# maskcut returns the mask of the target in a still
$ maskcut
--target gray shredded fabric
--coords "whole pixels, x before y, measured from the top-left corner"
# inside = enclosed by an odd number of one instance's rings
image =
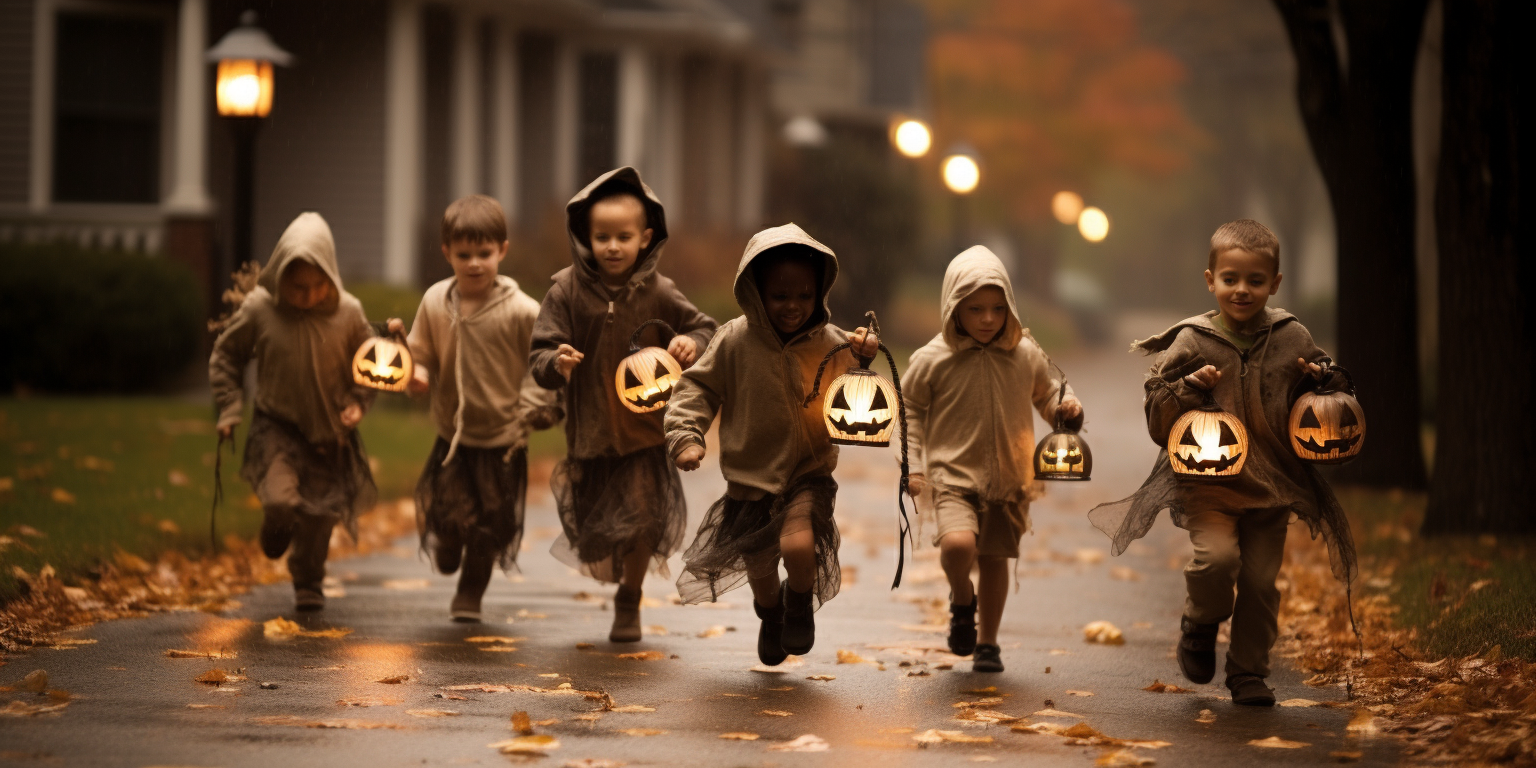
[[[356,430],[349,431],[345,442],[337,444],[318,444],[307,441],[296,426],[257,410],[253,416],[243,456],[241,477],[260,493],[267,473],[280,460],[297,476],[299,496],[303,502],[296,510],[303,514],[338,518],[352,537],[356,537],[356,517],[376,504],[377,493],[361,438]],[[269,499],[262,499],[265,506]]]
[[[507,447],[477,448],[460,444],[456,446],[438,436],[415,489],[417,524],[422,550],[434,559],[440,541],[469,544],[474,542],[494,553],[498,565],[505,571],[515,566],[523,533],[527,478],[527,457],[525,448],[511,450]]]
[[[622,455],[579,459],[568,458],[558,464],[550,479],[564,535],[556,539],[550,551],[559,560],[588,576],[607,582],[619,582],[623,577],[623,559],[639,541],[648,543],[653,551],[651,570],[668,577],[667,559],[681,547],[687,521],[686,502],[679,473],[669,458],[664,444]]]

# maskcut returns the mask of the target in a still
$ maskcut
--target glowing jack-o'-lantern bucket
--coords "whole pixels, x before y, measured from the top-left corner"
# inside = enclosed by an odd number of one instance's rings
[[[1366,422],[1363,410],[1354,396],[1352,377],[1341,367],[1329,366],[1330,370],[1340,371],[1347,382],[1347,390],[1326,391],[1322,381],[1312,391],[1302,394],[1293,405],[1290,413],[1288,435],[1293,452],[1304,461],[1322,464],[1335,464],[1349,461],[1362,451],[1366,432]]]
[[[362,386],[390,392],[405,392],[414,370],[414,364],[406,341],[398,335],[369,337],[354,354],[352,369],[354,382]]]
[[[1080,418],[1076,420],[1079,426],[1069,426],[1059,411],[1067,386],[1064,375],[1060,382],[1054,430],[1040,441],[1035,452],[1034,465],[1035,477],[1042,480],[1085,481],[1090,479],[1093,461],[1091,452],[1086,442],[1078,432],[1081,422]]]
[[[630,411],[643,414],[656,411],[665,407],[682,372],[681,366],[664,347],[639,347],[639,336],[645,327],[658,324],[670,334],[669,339],[677,334],[665,321],[653,319],[644,322],[632,334],[629,347],[630,354],[619,364],[615,374],[615,388],[620,401]]]
[[[1240,421],[1212,402],[1185,413],[1176,422],[1170,432],[1166,448],[1173,471],[1180,480],[1209,481],[1226,481],[1238,475],[1246,462],[1249,440],[1246,430]]]

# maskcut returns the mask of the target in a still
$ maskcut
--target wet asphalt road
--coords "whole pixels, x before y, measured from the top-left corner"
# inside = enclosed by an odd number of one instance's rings
[[[226,615],[184,613],[105,623],[69,634],[98,641],[68,650],[37,649],[0,669],[0,685],[39,667],[76,698],[56,717],[0,718],[0,764],[87,766],[306,766],[501,765],[510,762],[712,766],[951,765],[961,762],[1086,766],[1114,749],[1073,745],[1061,737],[957,720],[955,703],[982,698],[975,690],[994,685],[1004,699],[990,708],[1035,723],[1086,723],[1109,737],[1172,742],[1165,748],[1132,751],[1161,765],[1320,764],[1334,751],[1363,751],[1365,764],[1393,764],[1400,757],[1391,739],[1346,736],[1349,709],[1234,707],[1218,685],[1195,686],[1181,679],[1172,653],[1183,596],[1180,567],[1188,552],[1187,538],[1165,520],[1121,558],[1107,558],[1107,539],[1086,524],[1086,509],[1134,490],[1156,454],[1140,425],[1140,358],[1110,353],[1061,360],[1087,407],[1096,480],[1085,484],[1055,483],[1033,509],[1035,534],[1024,539],[1018,591],[1010,596],[1001,639],[1007,673],[981,676],[943,651],[942,617],[926,605],[948,594],[934,551],[925,540],[902,588],[892,593],[896,473],[886,452],[844,448],[838,505],[845,579],[843,592],[817,614],[818,642],[811,654],[775,673],[754,671],[756,622],[745,587],[714,606],[677,606],[670,581],[653,577],[646,585],[645,640],[622,646],[606,643],[611,588],[583,579],[546,554],[557,525],[547,492],[533,492],[521,576],[495,579],[487,596],[485,624],[454,624],[446,616],[454,578],[434,575],[407,540],[395,552],[331,563],[343,591],[320,616],[296,617],[306,628],[350,627],[346,638],[267,639],[261,622],[295,616],[288,584],[256,588]],[[539,732],[559,739],[546,757],[508,757],[486,745],[512,737],[509,716],[526,710]],[[605,711],[583,696],[527,691],[491,692],[445,688],[473,684],[556,687],[607,691],[616,706],[642,705],[650,712]],[[1342,690],[1307,688],[1303,675],[1278,658],[1273,683],[1280,699],[1340,700]],[[724,488],[714,464],[686,476],[693,521]],[[1080,628],[1095,620],[1111,621],[1125,633],[1121,647],[1087,644]],[[912,736],[933,728],[993,741],[920,745]],[[238,658],[217,661],[165,658],[170,649],[236,650]],[[808,733],[826,740],[827,751],[803,754],[770,749]],[[243,671],[249,680],[216,687],[193,681],[212,667]],[[369,730],[298,727],[338,719],[390,726]],[[1197,689],[1187,695],[1144,692],[1155,678]],[[1261,750],[1246,743],[1273,736],[1310,746]],[[872,663],[838,664],[838,649],[854,652]],[[616,655],[655,650],[666,658],[633,661]],[[760,734],[756,741],[722,740],[728,731]],[[1048,708],[1080,715],[1081,719],[1033,714]],[[420,710],[452,710],[453,716],[423,717]],[[486,636],[517,638],[509,642],[466,642]],[[1216,716],[1212,724],[1195,721],[1205,708]],[[376,681],[408,675],[399,685]],[[631,736],[629,729],[665,732]]]

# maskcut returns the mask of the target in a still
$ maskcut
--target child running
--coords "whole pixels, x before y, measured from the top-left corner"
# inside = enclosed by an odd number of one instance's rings
[[[1135,343],[1132,350],[1159,354],[1145,382],[1145,409],[1150,437],[1163,447],[1177,418],[1210,399],[1243,422],[1249,437],[1246,463],[1236,478],[1217,484],[1182,483],[1174,476],[1166,450],[1160,452],[1152,473],[1135,495],[1090,511],[1091,522],[1113,539],[1113,553],[1119,555],[1133,540],[1146,534],[1162,509],[1190,535],[1195,555],[1184,570],[1188,593],[1176,656],[1182,673],[1194,683],[1207,683],[1214,677],[1216,640],[1220,623],[1231,618],[1225,682],[1236,705],[1273,706],[1276,696],[1264,681],[1270,673],[1269,654],[1277,638],[1280,595],[1276,583],[1291,515],[1299,516],[1328,541],[1335,575],[1348,583],[1354,572],[1355,554],[1347,518],[1325,480],[1286,446],[1290,408],[1303,384],[1343,385],[1343,376],[1330,369],[1331,360],[1292,313],[1265,306],[1281,285],[1279,241],[1266,226],[1247,219],[1224,224],[1212,235],[1205,281],[1218,309],[1186,319],[1158,335]]]
[[[372,335],[359,301],[342,288],[331,229],[318,213],[301,213],[284,231],[259,277],[258,287],[248,294],[217,337],[209,364],[210,385],[218,414],[219,437],[229,439],[243,418],[245,370],[249,362],[256,362],[256,397],[241,472],[263,505],[260,545],[268,558],[277,559],[292,547],[287,563],[295,592],[295,609],[314,612],[326,606],[322,586],[332,529],[339,521],[355,536],[355,516],[373,506],[377,493],[361,440],[355,429],[372,401],[373,391],[353,384],[351,359],[359,346]]]
[[[508,570],[515,564],[523,531],[527,478],[527,442],[530,431],[550,428],[561,418],[553,394],[535,385],[526,368],[538,303],[520,290],[516,281],[497,272],[509,248],[505,215],[498,202],[482,194],[459,198],[446,209],[441,224],[441,249],[455,275],[428,288],[415,316],[408,340],[416,371],[408,387],[414,394],[431,390],[431,412],[438,435],[416,487],[415,498],[421,545],[444,575],[460,570],[459,584],[450,605],[450,617],[455,621],[476,622],[482,618],[482,598],[496,565]],[[397,333],[403,328],[400,320],[390,320],[389,331]]]
[[[686,369],[713,337],[717,323],[695,307],[657,267],[668,234],[663,206],[633,168],[623,167],[599,176],[566,205],[573,264],[559,271],[540,308],[534,331],[530,367],[539,385],[564,391],[567,455],[550,477],[564,533],[550,551],[561,561],[600,581],[618,584],[610,642],[634,642],[641,639],[640,608],[643,580],[649,566],[666,575],[666,561],[681,545],[687,515],[681,480],[668,458],[660,412],[633,413],[621,403],[614,383],[616,370],[627,355],[630,337],[646,320],[661,319],[677,333],[670,338],[654,324],[642,330],[641,345],[662,346]]]
[[[727,322],[696,365],[684,373],[669,404],[666,419],[668,449],[679,469],[696,470],[706,452],[705,435],[719,412],[720,463],[728,490],[709,510],[684,558],[685,570],[677,585],[684,604],[710,601],[748,581],[761,623],[757,651],[763,664],[778,665],[790,654],[806,654],[814,644],[814,610],[839,591],[838,532],[833,516],[837,485],[831,476],[839,455],[823,423],[822,400],[803,403],[816,385],[817,366],[835,345],[851,341],[853,351],[867,358],[878,353],[878,340],[861,327],[850,335],[831,324],[827,296],[839,270],[833,252],[792,223],[758,232],[748,243],[735,275],[734,295],[745,315]],[[856,360],[847,349],[827,369],[821,389]],[[781,586],[778,566],[782,556],[788,581]]]
[[[1029,502],[1040,495],[1033,469],[1034,439],[1032,405],[1047,423],[1053,423],[1059,411],[1070,427],[1080,426],[1083,415],[1078,399],[1049,373],[1047,356],[1020,321],[1010,281],[1002,262],[986,247],[975,246],[958,255],[947,268],[943,282],[940,333],[914,353],[903,381],[912,467],[909,488],[932,510],[938,523],[933,543],[941,549],[941,563],[951,587],[949,649],[957,655],[973,655],[974,672],[1003,672],[997,633],[1008,594],[1008,559],[1018,558],[1021,536],[1030,530]],[[979,569],[979,586],[972,587],[972,565]]]

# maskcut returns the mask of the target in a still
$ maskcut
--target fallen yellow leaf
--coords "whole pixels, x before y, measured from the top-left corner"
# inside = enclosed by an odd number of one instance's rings
[[[393,685],[401,684],[409,680],[410,675],[399,675],[391,676],[376,680],[379,683]]]
[[[1125,641],[1122,632],[1112,623],[1105,621],[1095,621],[1084,626],[1083,633],[1086,642],[1110,645],[1123,645]]]
[[[668,658],[667,654],[661,651],[649,650],[627,653],[623,653],[617,654],[617,658],[629,660],[639,660],[646,661],[663,660]]]
[[[656,711],[654,707],[650,707],[641,705],[625,705],[627,706],[613,707],[609,711],[619,713],[644,713]]]
[[[825,740],[812,734],[805,734],[790,741],[769,745],[768,751],[794,752],[821,752],[826,751],[831,747]]]
[[[1185,693],[1192,692],[1191,689],[1187,689],[1176,685],[1164,683],[1156,678],[1152,684],[1142,689],[1144,691],[1160,693]]]
[[[775,717],[787,717],[792,716],[792,712],[780,710],[763,710],[758,714]]]
[[[760,738],[759,734],[747,732],[731,732],[718,735],[718,739],[750,741],[756,740]]]
[[[179,659],[189,659],[193,658],[208,659],[224,659],[237,658],[238,654],[234,651],[218,650],[220,651],[197,651],[174,649],[167,649],[163,654],[166,658]]]
[[[1319,706],[1319,702],[1302,698],[1293,698],[1279,702],[1277,706],[1286,707],[1314,707]]]
[[[1311,745],[1307,743],[1284,740],[1277,737],[1273,736],[1265,739],[1250,740],[1247,744],[1251,746],[1263,748],[1273,748],[1294,749],[1303,748]]]
[[[821,674],[809,676],[805,679],[816,681],[829,681],[837,679],[832,675]]]
[[[74,504],[76,501],[76,496],[72,493],[62,488],[55,487],[51,492],[50,496],[52,501],[59,504]]]
[[[618,732],[633,736],[643,737],[648,736],[663,735],[669,732],[667,730],[650,728],[628,728],[624,729],[619,729]]]
[[[944,730],[930,729],[923,732],[914,734],[911,738],[920,744],[927,745],[947,742],[954,743],[991,743],[994,739],[990,736],[973,736],[957,730]]]
[[[457,711],[440,709],[413,709],[405,711],[407,715],[424,718],[434,718],[458,716],[462,713]]]
[[[362,730],[385,729],[401,729],[400,725],[392,723],[344,718],[336,718],[320,720],[305,720],[296,716],[288,715],[268,716],[254,718],[252,722],[260,725],[326,729],[349,729]]]
[[[1216,716],[1212,710],[1206,709],[1202,709],[1196,721],[1203,724],[1209,724],[1216,721]]]
[[[527,735],[486,745],[491,748],[497,749],[503,754],[542,755],[549,751],[560,747],[560,742],[555,737],[548,735]]]
[[[511,718],[511,729],[522,735],[533,735],[534,731],[528,713],[525,711],[520,710],[512,713]]]

